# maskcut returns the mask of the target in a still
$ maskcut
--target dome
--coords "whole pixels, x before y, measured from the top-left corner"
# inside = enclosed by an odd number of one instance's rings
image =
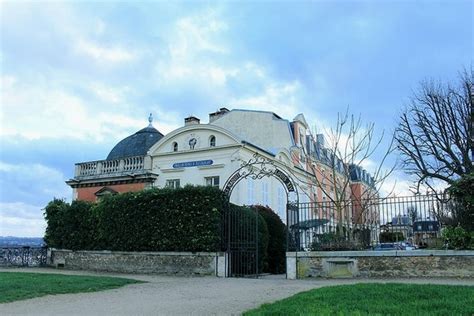
[[[111,151],[107,157],[107,160],[112,160],[135,156],[145,155],[150,148],[164,136],[156,129],[152,125],[151,127],[151,121],[149,126],[140,130],[134,134],[127,137],[119,142]]]

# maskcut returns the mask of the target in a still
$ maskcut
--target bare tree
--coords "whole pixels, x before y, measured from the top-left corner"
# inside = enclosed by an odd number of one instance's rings
[[[300,183],[320,189],[323,200],[322,205],[334,212],[339,227],[344,224],[378,224],[379,216],[373,205],[374,199],[379,197],[379,193],[382,185],[387,178],[393,171],[395,167],[384,167],[387,158],[393,150],[393,137],[388,148],[378,160],[374,161],[374,155],[380,148],[384,138],[384,132],[379,136],[375,136],[375,127],[373,123],[364,125],[360,117],[350,116],[348,108],[344,114],[339,114],[335,127],[326,130],[324,135],[309,132],[303,144],[293,151],[293,160],[299,161],[304,167],[308,174],[306,177],[298,179]],[[358,192],[354,192],[353,180],[354,176],[357,178],[357,172],[363,172],[358,178],[363,180],[365,185],[359,186]],[[374,166],[372,174],[366,173],[363,167],[369,158]],[[321,135],[325,136],[326,142]]]
[[[457,85],[443,84],[427,81],[421,83],[419,90],[414,93],[407,108],[400,117],[400,123],[396,131],[395,137],[398,149],[403,157],[403,166],[406,172],[415,176],[416,184],[416,191],[419,192],[420,186],[425,185],[435,191],[435,181],[441,181],[451,186],[457,178],[474,171],[473,163],[474,159],[474,75],[472,69],[461,74]]]

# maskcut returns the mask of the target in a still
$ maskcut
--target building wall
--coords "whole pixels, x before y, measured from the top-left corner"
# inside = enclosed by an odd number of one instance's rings
[[[103,186],[96,186],[92,187],[75,188],[76,199],[80,200],[89,201],[93,202],[97,200],[96,192],[103,188]],[[145,183],[129,183],[131,184],[126,184],[108,185],[107,187],[112,189],[120,193],[129,192],[133,192],[143,190],[145,187]]]

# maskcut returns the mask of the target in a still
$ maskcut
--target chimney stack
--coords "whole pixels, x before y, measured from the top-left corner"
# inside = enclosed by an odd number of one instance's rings
[[[224,115],[229,112],[229,109],[228,109],[224,107],[222,109],[221,107],[218,111],[209,114],[209,123],[210,123],[216,120]]]
[[[194,116],[189,116],[184,119],[185,125],[185,126],[192,125],[200,124],[200,119]]]

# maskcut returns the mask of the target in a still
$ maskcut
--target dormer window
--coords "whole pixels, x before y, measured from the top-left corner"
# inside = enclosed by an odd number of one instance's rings
[[[173,142],[172,148],[173,146],[173,152],[177,152],[178,150],[178,143],[177,142]]]
[[[209,146],[211,147],[215,147],[216,145],[216,137],[213,135],[211,135],[209,139]]]

